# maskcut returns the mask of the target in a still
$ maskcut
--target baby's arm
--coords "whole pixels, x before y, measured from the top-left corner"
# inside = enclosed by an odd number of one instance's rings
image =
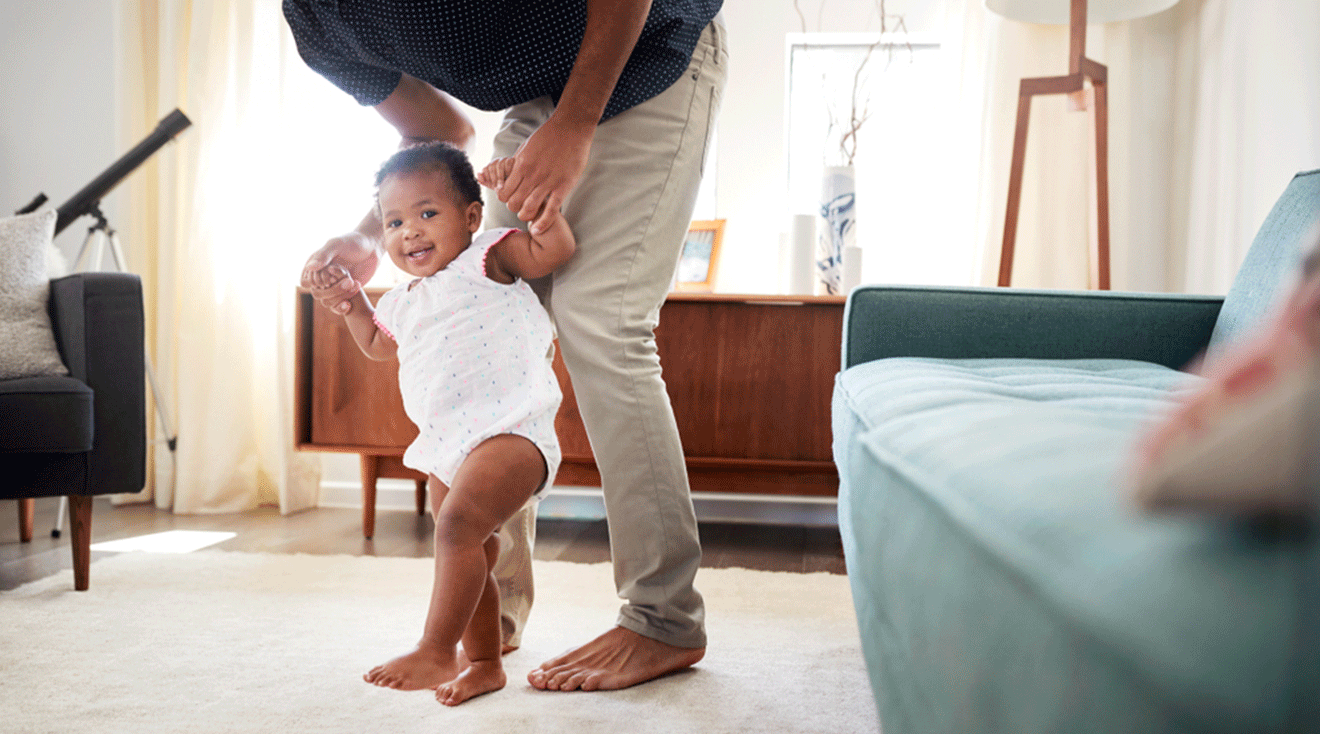
[[[365,355],[371,359],[381,361],[396,358],[397,345],[374,321],[374,309],[362,290],[360,290],[350,299],[353,305],[349,313],[344,316],[345,322],[356,343]]]
[[[374,360],[388,360],[394,358],[397,350],[395,342],[375,324],[374,309],[363,291],[359,290],[346,301],[353,304],[348,314],[344,315],[345,322],[354,340],[365,355]],[[312,274],[311,280],[317,287],[324,288],[347,277],[349,273],[337,265],[330,265]],[[351,278],[345,282],[352,283]]]
[[[512,282],[514,278],[533,279],[548,275],[566,262],[575,252],[576,242],[573,234],[562,214],[557,211],[546,218],[548,225],[542,233],[534,235],[522,230],[513,232],[491,248],[492,257],[487,261],[488,275],[502,282]],[[490,188],[497,189],[504,182],[512,168],[513,158],[501,158],[491,162],[478,175],[479,182]]]

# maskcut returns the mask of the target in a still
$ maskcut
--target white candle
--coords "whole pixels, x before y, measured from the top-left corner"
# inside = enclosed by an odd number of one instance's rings
[[[849,246],[844,248],[843,252],[842,273],[843,293],[846,294],[860,283],[860,279],[863,253],[862,248],[855,246]]]
[[[789,268],[789,294],[809,294],[813,293],[816,264],[816,216],[812,214],[799,214],[793,216]]]

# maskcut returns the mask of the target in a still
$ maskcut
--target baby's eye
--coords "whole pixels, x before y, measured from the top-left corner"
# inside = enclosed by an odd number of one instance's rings
[[[395,219],[388,222],[385,226],[388,228],[395,228],[400,227],[402,223],[400,219]]]
[[[422,212],[421,217],[424,219],[429,219],[437,215],[437,212],[434,210],[426,210]]]

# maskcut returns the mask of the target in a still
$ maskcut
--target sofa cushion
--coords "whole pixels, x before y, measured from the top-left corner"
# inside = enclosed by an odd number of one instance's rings
[[[93,391],[85,384],[71,377],[51,376],[0,380],[0,425],[0,452],[13,453],[85,452],[93,448]]]
[[[1170,394],[1193,386],[1200,379],[1150,364],[1112,360],[937,360],[906,358],[865,363],[839,375],[834,393],[835,455],[841,472],[840,522],[863,642],[886,732],[974,731],[1280,731],[1287,716],[1287,673],[1297,629],[1299,555],[1287,540],[1253,535],[1228,522],[1140,517],[1124,498],[1124,461],[1137,429],[1167,406]]]
[[[833,416],[836,451],[849,452],[854,436],[882,424],[893,428],[900,445],[894,449],[902,454],[910,444],[938,443],[945,431],[944,415],[951,415],[962,421],[977,415],[1019,415],[1040,408],[1105,415],[1127,427],[1135,414],[1142,415],[1165,404],[1173,388],[1190,388],[1199,378],[1146,362],[1108,359],[1062,360],[1002,358],[976,359],[943,359],[903,357],[863,363],[840,373],[837,379]],[[838,467],[846,467],[849,456],[835,456]]]

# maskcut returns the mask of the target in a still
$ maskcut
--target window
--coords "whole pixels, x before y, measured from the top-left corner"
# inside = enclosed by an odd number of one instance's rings
[[[823,166],[851,163],[855,169],[857,201],[857,245],[863,249],[862,281],[892,283],[966,283],[972,265],[965,256],[951,257],[949,252],[964,253],[948,223],[952,217],[942,184],[949,176],[954,90],[948,82],[939,43],[930,38],[906,34],[850,34],[812,33],[787,35],[787,110],[788,202],[795,212],[818,213]],[[845,136],[850,127],[856,128],[856,136]]]

